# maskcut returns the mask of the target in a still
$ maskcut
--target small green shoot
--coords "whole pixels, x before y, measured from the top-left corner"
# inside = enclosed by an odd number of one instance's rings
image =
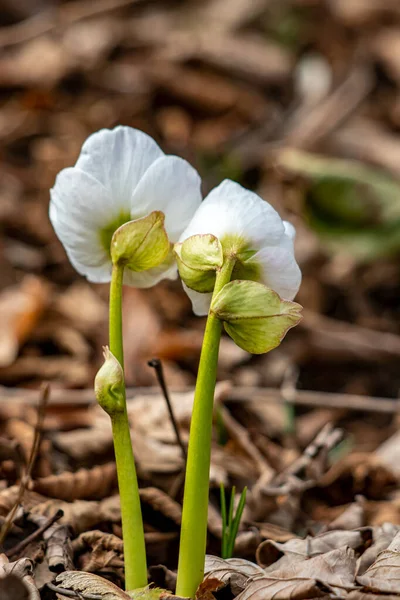
[[[235,542],[239,527],[240,522],[244,508],[246,499],[247,487],[244,488],[241,494],[235,515],[233,515],[234,509],[235,487],[232,487],[228,514],[227,511],[225,489],[223,483],[221,483],[220,488],[221,505],[222,529],[221,555],[223,559],[231,558],[233,554]]]

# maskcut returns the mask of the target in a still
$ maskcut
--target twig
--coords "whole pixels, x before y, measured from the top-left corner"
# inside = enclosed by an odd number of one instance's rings
[[[286,417],[285,432],[289,437],[295,436],[296,432],[295,406],[293,400],[296,394],[296,386],[299,375],[299,370],[297,366],[291,363],[285,371],[280,389],[282,397],[284,401]]]
[[[55,585],[51,583],[47,583],[46,585],[50,590],[62,595],[80,600],[102,600],[103,596],[96,594],[84,594],[80,592],[60,587]]]
[[[35,427],[35,431],[34,438],[28,462],[25,473],[21,477],[17,498],[13,507],[8,514],[4,523],[0,531],[0,546],[2,545],[8,533],[14,518],[16,511],[22,500],[26,487],[30,481],[31,475],[39,450],[47,404],[49,396],[50,388],[48,384],[45,384],[42,388],[37,413],[37,421]]]
[[[181,449],[183,458],[186,464],[187,452],[185,446],[181,437],[179,429],[173,410],[165,380],[162,364],[160,359],[154,358],[148,361],[148,365],[154,369],[156,373],[157,380],[161,389],[167,405],[170,417],[176,436],[179,445]]]
[[[335,393],[311,390],[297,390],[291,401],[295,404],[307,406],[381,413],[392,414],[400,413],[400,400],[395,398],[367,396],[343,393]],[[280,389],[274,388],[251,386],[238,386],[232,388],[225,398],[225,402],[238,401],[258,401],[264,403],[272,403],[281,404],[283,401]],[[76,390],[65,390],[59,389],[52,391],[50,405],[55,406],[61,405],[90,406],[96,402],[92,389]],[[0,407],[12,399],[13,405],[32,405],[37,393],[31,390],[19,388],[7,388],[0,385]],[[134,397],[141,396],[152,396],[158,392],[158,387],[148,387],[127,388],[127,396],[130,402],[134,402]],[[178,393],[189,392],[194,389],[188,385],[172,389]]]
[[[47,519],[43,525],[33,532],[23,540],[19,543],[7,551],[5,553],[8,558],[10,558],[18,554],[27,546],[33,541],[38,538],[49,528],[64,515],[63,509],[59,509],[56,513]]]
[[[58,28],[59,30],[62,26],[66,26],[85,19],[97,17],[111,12],[140,1],[141,0],[99,0],[96,2],[84,2],[78,0],[75,2],[71,2],[66,5],[60,6],[57,10],[53,8],[43,10],[37,14],[18,23],[0,28],[0,48],[4,48],[18,45],[49,33]]]

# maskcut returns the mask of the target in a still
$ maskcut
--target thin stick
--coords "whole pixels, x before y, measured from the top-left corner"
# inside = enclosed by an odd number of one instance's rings
[[[328,408],[391,414],[400,413],[400,399],[384,397],[377,397],[344,393],[335,393],[311,390],[296,390],[292,402],[297,405]],[[226,402],[245,401],[280,404],[284,402],[281,391],[277,388],[250,386],[238,386],[232,388],[226,398]],[[96,400],[92,390],[65,390],[59,389],[52,391],[50,402],[51,406],[70,405],[85,407],[95,404]],[[12,400],[13,405],[31,405],[37,396],[35,391],[19,388],[7,388],[0,385],[0,406]],[[150,396],[157,393],[158,387],[146,387],[126,388],[127,395],[130,399],[140,395]],[[187,386],[172,389],[178,393],[193,391],[193,387]]]
[[[50,392],[50,387],[48,383],[42,386],[37,412],[37,421],[35,427],[35,431],[34,438],[28,462],[25,473],[21,477],[17,498],[13,507],[9,513],[0,531],[0,546],[2,545],[11,527],[17,509],[21,502],[26,488],[31,478],[31,474],[39,451],[43,428],[45,414]]]
[[[64,511],[60,508],[56,513],[47,519],[44,524],[32,533],[19,543],[7,551],[5,553],[8,558],[10,558],[18,554],[27,546],[33,541],[38,538],[57,521],[64,515]]]
[[[156,375],[158,383],[161,389],[167,405],[171,422],[173,426],[178,443],[181,449],[183,458],[185,463],[187,459],[187,451],[182,439],[176,419],[174,413],[169,394],[164,375],[163,367],[160,359],[154,358],[148,361],[148,365],[153,368],[154,368]]]

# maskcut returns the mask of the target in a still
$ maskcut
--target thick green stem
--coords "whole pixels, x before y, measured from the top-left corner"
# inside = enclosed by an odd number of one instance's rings
[[[125,399],[125,406],[111,414],[114,447],[120,497],[122,527],[124,546],[125,586],[127,590],[133,590],[147,585],[146,553],[138,483],[131,441],[129,424]],[[109,337],[110,350],[120,363],[123,369],[122,307],[123,266],[113,266],[110,288]]]
[[[208,501],[209,497],[209,482],[214,394],[216,381],[219,347],[222,328],[222,322],[210,312],[206,324],[198,372],[191,423],[185,483],[178,568],[176,595],[193,598],[197,588],[203,579],[207,534]],[[221,269],[217,274],[213,295],[215,296],[230,280],[235,260],[227,259]]]

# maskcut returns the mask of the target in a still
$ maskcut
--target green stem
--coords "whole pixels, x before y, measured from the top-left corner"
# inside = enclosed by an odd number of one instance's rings
[[[122,527],[124,546],[125,586],[127,590],[133,590],[147,585],[146,553],[138,483],[131,441],[129,424],[125,398],[125,406],[111,415],[112,428],[120,498]],[[123,266],[113,265],[110,289],[109,334],[110,350],[123,367],[122,308],[122,298]]]
[[[203,579],[207,534],[207,527],[209,488],[209,481],[214,393],[215,389],[220,339],[222,330],[222,323],[210,310],[205,330],[198,371],[191,423],[185,483],[178,568],[176,595],[194,598],[197,587]],[[235,260],[229,258],[217,274],[213,297],[230,281]]]

